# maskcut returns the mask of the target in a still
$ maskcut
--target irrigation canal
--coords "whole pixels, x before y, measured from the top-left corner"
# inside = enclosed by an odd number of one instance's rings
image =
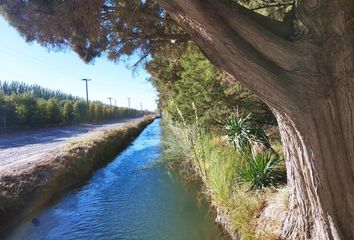
[[[21,239],[37,240],[46,239],[84,240],[103,239],[138,240],[215,240],[224,239],[220,230],[214,223],[214,216],[210,212],[208,204],[198,198],[199,188],[191,183],[186,185],[171,177],[168,170],[158,163],[161,155],[161,138],[160,120],[157,119],[143,131],[141,135],[123,152],[109,164],[95,172],[89,181],[83,185],[69,192],[44,209],[36,216],[32,217],[17,225],[7,238],[16,240]]]

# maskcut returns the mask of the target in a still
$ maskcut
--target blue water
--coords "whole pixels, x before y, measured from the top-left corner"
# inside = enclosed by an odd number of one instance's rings
[[[55,240],[108,239],[135,240],[215,240],[222,239],[220,231],[213,221],[214,216],[210,212],[208,206],[205,202],[198,200],[198,193],[194,187],[184,185],[170,177],[169,173],[164,167],[157,163],[161,153],[160,130],[159,120],[154,120],[133,143],[113,161],[103,168],[99,169],[85,185],[66,194],[53,205],[43,209],[34,221],[29,220],[18,225],[7,239],[28,239],[32,240],[51,239]]]

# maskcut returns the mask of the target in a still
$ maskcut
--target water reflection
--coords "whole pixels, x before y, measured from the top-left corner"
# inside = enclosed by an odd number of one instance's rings
[[[97,171],[85,185],[65,195],[53,205],[42,211],[40,215],[19,225],[7,239],[29,239],[33,240],[50,239],[76,239],[89,239],[156,240],[215,240],[222,239],[220,231],[213,221],[214,216],[209,213],[208,205],[201,201],[197,201],[197,192],[194,186],[187,187],[171,178],[165,168],[156,163],[161,154],[159,119],[147,127],[128,149],[121,154],[112,162],[105,167]]]

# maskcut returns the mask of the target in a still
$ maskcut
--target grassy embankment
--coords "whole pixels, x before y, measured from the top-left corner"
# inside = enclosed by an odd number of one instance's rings
[[[284,219],[287,208],[287,192],[284,184],[280,184],[275,187],[264,188],[261,190],[252,190],[251,185],[241,180],[239,168],[244,165],[245,159],[232,146],[227,144],[224,137],[202,131],[195,126],[188,126],[184,124],[179,124],[173,123],[168,119],[164,119],[163,126],[164,159],[169,167],[180,169],[183,176],[188,178],[192,173],[202,180],[204,192],[209,198],[212,205],[217,211],[217,223],[221,225],[230,235],[234,239],[274,239],[278,238],[282,220]],[[282,154],[282,148],[279,141],[275,141],[272,147],[280,154]],[[280,175],[284,175],[285,169],[283,161],[276,170],[280,172]]]
[[[115,156],[132,142],[143,130],[148,125],[157,117],[153,115],[143,117],[145,119],[113,129],[110,129],[90,135],[70,143],[65,147],[44,157],[44,158],[28,166],[20,168],[6,174],[0,173],[0,204],[1,208],[0,215],[0,230],[4,230],[9,225],[18,219],[31,215],[60,194],[88,179],[94,170],[112,160]]]

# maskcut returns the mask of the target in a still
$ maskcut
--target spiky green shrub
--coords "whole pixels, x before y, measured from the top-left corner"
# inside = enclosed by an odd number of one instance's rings
[[[239,117],[232,115],[226,122],[225,128],[228,136],[229,142],[231,142],[234,146],[237,151],[244,155],[250,155],[252,152],[254,156],[256,154],[252,151],[255,146],[259,146],[263,149],[267,149],[270,148],[269,140],[264,131],[255,124],[253,122],[250,114],[245,117],[241,116]]]
[[[243,157],[230,145],[225,145],[223,137],[203,131],[197,131],[196,125],[184,125],[179,123],[173,122],[168,116],[164,116],[163,123],[163,143],[164,149],[163,160],[168,164],[171,162],[187,162],[187,166],[191,166],[193,171],[198,174],[203,183],[203,189],[206,194],[211,197],[213,204],[219,208],[228,212],[230,218],[232,231],[238,232],[245,239],[255,239],[255,230],[250,224],[256,217],[263,205],[264,200],[262,194],[258,192],[249,191],[249,184],[237,183],[238,173],[235,169],[243,163]],[[186,166],[180,163],[177,167]],[[185,177],[184,171],[181,176]]]
[[[271,186],[274,186],[278,184],[281,177],[278,170],[279,164],[281,159],[278,155],[271,151],[269,151],[253,156],[253,155],[246,159],[243,164],[237,167],[237,171],[239,178],[241,182],[249,183],[252,189],[260,189]]]

